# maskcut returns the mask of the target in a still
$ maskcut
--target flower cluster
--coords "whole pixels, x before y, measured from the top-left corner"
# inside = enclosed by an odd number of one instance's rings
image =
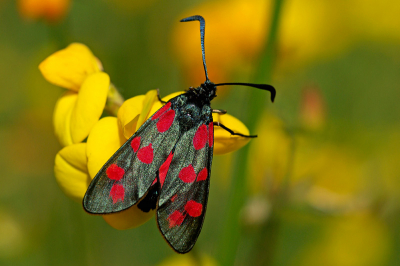
[[[82,200],[87,188],[91,181],[104,164],[126,140],[130,138],[150,116],[163,106],[158,99],[156,90],[151,90],[145,95],[139,95],[124,101],[104,71],[101,63],[84,44],[74,43],[65,48],[51,55],[40,64],[39,68],[45,78],[51,83],[67,89],[57,102],[53,119],[55,134],[63,148],[57,154],[55,160],[55,174],[58,184],[66,195],[79,202]],[[119,229],[125,229],[138,226],[151,218],[154,212],[144,213],[136,205],[126,210],[118,213],[102,216],[112,227]],[[234,136],[217,126],[214,131],[214,155],[222,154],[231,152],[245,145],[250,140],[239,136]],[[213,119],[224,124],[236,132],[249,135],[248,129],[237,119],[229,115],[214,114]],[[166,101],[184,92],[177,92],[164,97],[162,101]],[[101,118],[105,110],[112,115]]]

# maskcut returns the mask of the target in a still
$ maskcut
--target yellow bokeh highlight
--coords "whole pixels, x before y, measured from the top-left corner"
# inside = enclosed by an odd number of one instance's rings
[[[390,249],[390,239],[387,227],[384,222],[371,213],[356,213],[339,217],[335,217],[329,220],[321,233],[321,237],[303,253],[300,265],[330,265],[335,266],[337,265],[344,266],[384,265]],[[298,265],[298,257],[295,265]]]
[[[63,18],[68,11],[70,6],[70,0],[18,0],[18,8],[21,15],[26,18],[36,20],[43,18],[50,22],[54,22],[58,21]]]
[[[218,265],[215,259],[206,255],[201,254],[201,255],[194,257],[191,252],[187,254],[181,254],[172,256],[162,261],[158,266],[216,266]]]
[[[271,114],[266,114],[259,120],[263,122],[258,127],[256,132],[263,132],[258,137],[258,138],[251,143],[250,151],[249,154],[253,155],[249,157],[248,162],[252,182],[249,182],[250,190],[253,194],[261,193],[268,190],[272,190],[277,188],[285,178],[288,173],[289,166],[292,149],[292,139],[286,132],[283,121]]]

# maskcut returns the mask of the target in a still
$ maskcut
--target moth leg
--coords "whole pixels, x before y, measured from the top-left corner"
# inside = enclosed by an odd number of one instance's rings
[[[163,104],[166,104],[167,102],[162,100],[159,93],[159,89],[157,87],[157,97],[159,101]]]
[[[222,115],[227,113],[227,111],[226,110],[218,109],[212,109],[212,113],[217,113]]]
[[[256,135],[245,135],[238,133],[236,133],[232,130],[228,128],[219,122],[213,122],[214,127],[215,126],[218,126],[227,131],[232,135],[236,135],[248,138],[255,138],[258,136]]]

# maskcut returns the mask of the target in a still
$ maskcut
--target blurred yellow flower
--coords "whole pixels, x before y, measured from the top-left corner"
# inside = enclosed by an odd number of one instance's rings
[[[39,20],[37,19],[43,18],[49,22],[54,22],[58,21],[63,18],[68,11],[70,4],[70,0],[18,0],[18,6],[20,14],[24,17],[30,19]]]
[[[322,0],[318,1],[310,0],[286,0],[281,11],[278,39],[277,64],[275,73],[280,73],[302,67],[316,61],[326,60],[346,51],[359,41],[364,39],[399,44],[400,36],[400,6],[397,1],[390,0],[365,2],[361,0],[337,1]],[[271,1],[221,0],[223,1],[208,1],[186,11],[179,18],[195,14],[202,14],[207,22],[206,32],[206,58],[211,81],[224,82],[232,75],[238,73],[245,73],[250,70],[259,56],[268,36],[272,10]],[[191,25],[176,25],[172,35],[172,46],[191,84],[196,84],[204,80],[201,60],[199,34]],[[199,64],[192,62],[197,56]]]
[[[372,213],[358,213],[337,217],[333,217],[327,220],[316,241],[302,253],[302,258],[296,258],[296,265],[324,265],[347,266],[380,265],[386,265],[387,259],[391,247],[390,238],[387,225]]]
[[[292,147],[293,141],[291,137],[287,134],[284,123],[277,117],[270,114],[265,114],[262,119],[257,132],[263,132],[263,134],[258,137],[258,139],[251,144],[250,151],[251,156],[248,161],[250,175],[252,182],[249,182],[250,189],[253,194],[257,194],[267,191],[275,191],[289,172],[289,166],[290,158],[292,155]]]
[[[87,137],[90,131],[101,115],[105,106],[110,85],[110,79],[108,75],[101,71],[102,67],[99,61],[84,44],[74,43],[66,48],[55,53],[43,61],[39,66],[39,68],[45,78],[51,83],[69,89],[57,102],[54,113],[53,120],[56,135],[60,143],[65,146],[81,142]]]
[[[19,221],[12,216],[12,212],[8,212],[1,207],[0,210],[0,236],[1,234],[0,243],[0,257],[2,261],[4,261],[13,257],[17,258],[23,255],[27,247],[28,240],[25,232],[24,231],[25,228],[22,225],[22,220]]]
[[[270,1],[258,0],[249,1],[239,0],[226,0],[222,1],[208,1],[180,15],[179,18],[183,18],[195,14],[201,14],[207,22],[205,47],[208,71],[210,74],[210,79],[216,82],[227,82],[230,73],[240,67],[241,70],[251,68],[251,63],[260,52],[269,27],[270,7]],[[172,36],[173,45],[172,46],[181,62],[186,75],[192,84],[196,84],[204,81],[204,73],[201,58],[199,32],[194,26],[189,24],[182,25],[177,23]],[[199,63],[193,61],[197,56]]]
[[[288,68],[297,68],[316,60],[333,56],[349,46],[352,42],[351,34],[351,30],[348,26],[346,16],[343,16],[343,10],[347,10],[343,1],[339,3],[326,0],[319,1],[307,0],[288,0],[285,5],[281,15],[282,17],[279,38],[279,67]],[[356,8],[351,12],[359,12]]]
[[[85,193],[90,182],[106,162],[137,130],[145,121],[159,109],[162,105],[157,98],[157,91],[153,90],[144,95],[140,95],[127,100],[123,104],[119,109],[117,117],[105,117],[99,120],[91,129],[87,139],[87,143],[80,143],[71,145],[64,148],[57,154],[55,164],[55,174],[58,183],[66,195],[78,201],[82,200]],[[104,215],[103,218],[113,227],[117,229],[126,229],[139,226],[151,218],[155,211],[144,213],[135,205],[125,211],[114,214]],[[240,148],[248,143],[249,139],[237,136],[231,136],[230,133],[216,127],[214,131],[214,154],[221,154],[228,153]],[[215,121],[219,121],[236,132],[244,134],[249,134],[248,130],[240,121],[233,117],[228,115],[218,115],[214,117]],[[165,97],[161,100],[166,101],[184,92],[176,92]]]
[[[400,12],[400,3],[395,0],[371,0],[367,2],[360,0],[353,0],[349,1],[344,1],[346,7],[341,9],[347,14],[348,21],[348,26],[351,27],[354,33],[355,37],[364,40],[381,41],[379,42],[395,43],[399,44],[400,40],[400,16],[398,15]]]
[[[253,194],[273,193],[280,190],[285,186],[290,187],[292,197],[300,196],[302,200],[314,208],[330,212],[344,212],[351,209],[364,208],[369,203],[360,195],[367,189],[363,180],[366,176],[363,162],[351,148],[327,142],[319,142],[313,137],[303,136],[299,132],[290,134],[281,120],[271,115],[267,115],[261,121],[258,131],[264,132],[257,142],[253,142],[249,152],[254,155],[249,159],[250,189]],[[299,188],[301,196],[297,194]]]
[[[162,266],[216,266],[218,265],[216,261],[212,258],[206,255],[203,255],[194,257],[193,255],[189,254],[185,254],[183,255],[175,255],[166,259],[159,264],[157,265]]]

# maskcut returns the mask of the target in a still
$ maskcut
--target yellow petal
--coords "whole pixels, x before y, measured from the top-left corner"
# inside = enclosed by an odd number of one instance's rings
[[[86,147],[87,147],[86,143],[80,143],[65,147],[56,155],[54,168],[56,179],[60,187],[66,195],[70,197],[76,201],[82,201],[84,195],[91,180],[88,174],[87,166]]]
[[[53,122],[54,126],[55,134],[59,141],[62,146],[67,146],[73,144],[70,127],[71,117],[73,109],[78,98],[78,94],[72,91],[68,91],[57,101],[54,112],[53,117]]]
[[[145,96],[145,98],[143,102],[143,108],[141,113],[140,114],[136,127],[136,131],[139,129],[142,124],[146,121],[149,116],[149,112],[150,112],[153,105],[158,100],[157,97],[157,91],[155,90],[150,90]]]
[[[153,217],[155,211],[151,211],[147,213],[144,212],[140,210],[137,206],[138,205],[135,205],[130,208],[124,211],[117,213],[107,215],[103,215],[104,220],[111,226],[116,229],[123,230],[137,227],[143,224]]]
[[[214,154],[217,155],[225,154],[239,149],[245,145],[250,141],[250,138],[247,138],[239,136],[232,135],[227,131],[218,126],[214,126]],[[228,114],[221,115],[217,114],[213,114],[213,122],[219,122],[230,129],[237,133],[240,133],[245,135],[249,135],[249,131],[245,125],[241,121],[234,117]]]
[[[118,123],[117,118],[113,117],[105,117],[98,121],[91,131],[88,137],[87,142],[88,171],[92,179],[101,168],[108,160],[120,147],[126,140],[120,131]]]
[[[82,141],[86,138],[93,127],[100,118],[106,103],[110,80],[109,76],[103,72],[99,72],[89,76],[83,83],[78,95],[78,99],[77,100],[71,116],[71,133],[73,143],[78,143]]]
[[[66,48],[54,53],[44,60],[39,66],[40,71],[47,81],[54,84],[71,90],[78,91],[86,77],[95,72],[101,71],[97,60],[87,46],[79,43],[72,43]]]
[[[124,102],[118,111],[118,115],[117,115],[120,126],[123,130],[123,133],[126,139],[133,135],[134,132],[136,132],[136,126],[143,108],[143,104],[145,97],[145,95],[140,95],[129,99]]]
[[[148,117],[149,117],[154,114],[157,110],[161,108],[163,105],[160,101],[156,101],[152,107],[149,113]],[[175,97],[184,93],[185,93],[184,91],[180,91],[168,95],[165,97],[161,100],[166,102]]]

